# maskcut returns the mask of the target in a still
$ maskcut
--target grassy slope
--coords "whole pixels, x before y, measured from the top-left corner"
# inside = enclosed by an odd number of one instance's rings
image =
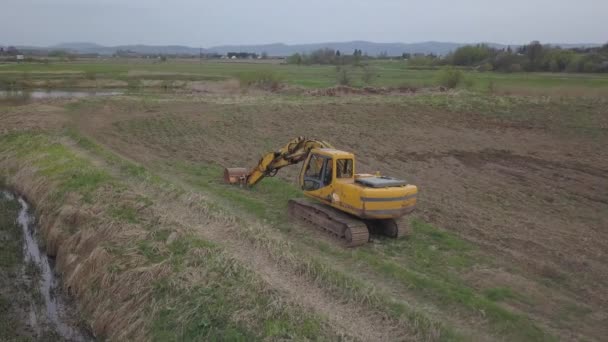
[[[267,179],[252,190],[233,188],[223,184],[218,184],[216,180],[222,168],[211,165],[192,165],[182,164],[170,172],[179,172],[180,177],[203,191],[212,193],[242,211],[252,214],[260,220],[265,220],[284,232],[298,236],[307,245],[314,247],[309,250],[310,254],[324,256],[326,265],[334,264],[337,260],[347,266],[349,276],[357,278],[361,276],[359,270],[363,265],[384,282],[401,284],[402,288],[425,300],[430,300],[444,310],[465,310],[464,315],[476,316],[479,312],[483,312],[488,321],[487,329],[500,336],[528,340],[546,340],[551,338],[524,315],[513,313],[499,304],[502,300],[525,301],[524,297],[507,288],[496,288],[480,292],[466,284],[458,275],[472,267],[491,267],[490,263],[475,252],[475,247],[446,231],[419,220],[412,220],[414,234],[410,240],[401,240],[381,239],[380,246],[370,245],[351,250],[345,250],[308,238],[303,234],[292,231],[292,225],[288,223],[286,204],[289,198],[301,196],[301,191],[280,179]]]
[[[267,202],[262,204],[259,199],[249,198],[250,191],[227,186],[216,182],[220,168],[213,166],[196,168],[196,181],[192,184],[186,183],[188,190],[194,185],[206,195],[211,195],[213,199],[211,210],[224,217],[230,217],[239,223],[239,236],[265,251],[280,265],[287,266],[296,276],[304,276],[341,300],[356,302],[366,307],[383,312],[397,324],[402,324],[422,339],[462,340],[463,336],[448,325],[430,318],[424,313],[402,301],[397,300],[375,289],[374,285],[353,274],[336,269],[323,259],[310,254],[294,244],[275,239],[273,232],[252,223],[252,220],[261,220],[270,224],[278,224],[274,217],[284,214],[287,201],[276,203],[276,194],[285,198],[301,195],[298,191],[280,181],[268,179],[265,185],[257,188]],[[121,169],[125,177],[132,177],[156,180],[158,186],[175,186],[171,183],[172,178],[161,172],[165,178],[160,178],[153,173],[120,158],[73,130],[68,133],[82,148],[103,158],[109,163]],[[172,175],[179,174],[180,178],[187,182],[191,179],[180,172],[187,166],[181,165],[172,171]],[[290,229],[281,218],[284,229]],[[266,215],[267,211],[273,214]]]
[[[106,269],[98,272],[119,282],[123,274],[129,279],[142,268],[167,267],[162,276],[125,291],[151,292],[151,299],[137,310],[140,315],[144,314],[146,319],[144,335],[153,340],[215,339],[243,340],[285,337],[298,339],[309,338],[331,338],[332,334],[323,324],[321,318],[285,303],[276,300],[277,294],[268,288],[252,271],[248,270],[223,252],[220,247],[190,234],[183,234],[172,240],[167,240],[172,231],[170,225],[151,212],[141,212],[155,200],[135,196],[135,202],[123,202],[117,198],[104,200],[100,192],[122,194],[129,194],[128,185],[91,165],[90,161],[78,156],[56,141],[57,137],[40,134],[21,133],[0,136],[0,164],[9,161],[36,168],[35,178],[55,183],[50,194],[52,201],[50,212],[56,212],[68,196],[79,195],[84,201],[104,208],[98,219],[111,221],[122,225],[124,229],[143,232],[125,240],[105,239],[103,249],[112,255],[112,260]],[[78,234],[87,226],[75,226],[63,232],[72,235]],[[122,298],[117,294],[108,297],[125,303],[133,299],[134,293]],[[256,313],[244,321],[240,320],[235,314],[242,311]],[[184,275],[193,275],[202,280],[194,283],[184,280]],[[18,170],[8,170],[9,185],[12,173]],[[118,283],[119,287],[129,287],[129,283]],[[102,289],[96,285],[96,293]],[[94,315],[90,310],[85,314]]]

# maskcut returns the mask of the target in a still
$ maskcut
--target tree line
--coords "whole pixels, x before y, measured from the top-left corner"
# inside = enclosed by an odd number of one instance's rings
[[[324,48],[313,51],[309,53],[295,53],[287,58],[287,63],[299,65],[311,65],[315,64],[328,65],[346,65],[351,64],[358,65],[362,60],[371,58],[368,56],[363,54],[363,51],[359,49],[355,49],[352,54],[343,54],[340,50],[336,50],[328,48]]]
[[[558,46],[544,45],[537,41],[533,41],[529,44],[514,48],[509,47],[501,49],[494,48],[485,44],[471,45],[461,47],[444,57],[432,56],[420,56],[410,59],[409,64],[413,66],[435,66],[448,65],[474,68],[481,71],[518,72],[522,71],[533,72],[583,72],[594,73],[608,72],[608,44],[593,48],[577,48],[565,49]]]
[[[495,48],[485,44],[463,46],[445,56],[404,53],[400,58],[408,60],[408,65],[412,67],[433,67],[450,65],[455,66],[473,68],[482,71],[517,72],[525,71],[530,72],[544,71],[549,72],[608,72],[608,43],[600,47],[588,48],[575,48],[565,49],[558,46],[544,45],[537,41],[533,41],[529,44],[512,48]],[[305,53],[296,53],[287,58],[288,64],[307,65],[317,64],[344,65],[352,64],[358,65],[363,61],[369,59],[383,59],[388,57],[384,54],[374,57],[369,56],[356,48],[352,54],[345,54],[337,50],[327,48]]]

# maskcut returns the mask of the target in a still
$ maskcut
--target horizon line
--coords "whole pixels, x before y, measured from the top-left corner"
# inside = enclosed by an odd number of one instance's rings
[[[386,44],[400,44],[409,45],[429,43],[465,45],[482,44],[492,44],[509,46],[510,45],[524,45],[538,40],[532,40],[525,43],[506,43],[490,41],[463,42],[447,41],[431,40],[408,42],[383,42],[364,40],[348,40],[344,41],[327,41],[308,43],[285,43],[281,42],[263,43],[229,43],[206,46],[186,45],[173,43],[165,44],[132,43],[110,44],[102,44],[90,41],[67,41],[48,45],[26,44],[2,44],[5,46],[14,46],[48,48],[70,44],[92,44],[101,47],[134,46],[138,45],[159,47],[164,46],[177,46],[198,49],[209,49],[218,47],[235,46],[257,46],[282,45],[286,46],[309,45],[332,44],[357,43]],[[545,43],[539,42],[544,45],[603,45],[608,43],[588,42],[561,42],[557,43],[553,42]]]

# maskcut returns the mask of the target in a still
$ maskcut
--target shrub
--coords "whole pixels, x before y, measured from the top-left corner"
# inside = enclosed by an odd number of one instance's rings
[[[479,71],[483,72],[487,72],[492,71],[494,67],[493,66],[491,63],[485,63],[481,65],[480,65],[478,69]]]
[[[128,78],[127,85],[128,89],[134,91],[138,90],[141,88],[142,84],[141,80],[136,78],[130,78],[129,80]]]
[[[277,73],[270,71],[254,71],[238,74],[237,77],[240,83],[241,87],[248,87],[255,86],[263,89],[275,91],[279,89],[282,83],[282,79]]]
[[[491,48],[483,43],[478,45],[474,46],[469,45],[460,47],[449,56],[448,57],[454,65],[470,66],[475,65],[489,58],[493,52]]]
[[[487,86],[487,89],[490,94],[494,94],[495,90],[495,85],[494,80],[490,80]]]
[[[349,73],[347,69],[345,68],[339,68],[341,69],[337,70],[337,81],[339,85],[343,85],[345,86],[350,85],[351,81]]]
[[[467,76],[464,80],[464,84],[467,89],[472,89],[474,87],[475,83],[473,79],[474,78],[468,77]]]
[[[364,66],[363,68],[362,81],[366,84],[371,84],[373,80],[376,75],[375,71],[372,67],[368,66]]]
[[[287,62],[288,64],[292,64],[301,65],[303,61],[302,57],[299,53],[295,53],[287,58]]]
[[[438,74],[438,82],[440,85],[450,89],[456,88],[459,84],[463,82],[464,78],[463,71],[455,69],[451,67],[445,67],[440,70]]]
[[[85,78],[88,80],[96,80],[97,76],[95,72],[93,71],[86,71],[85,74]]]
[[[511,72],[515,73],[516,72],[521,72],[523,69],[521,65],[519,64],[512,64],[511,66],[510,64],[508,71]]]

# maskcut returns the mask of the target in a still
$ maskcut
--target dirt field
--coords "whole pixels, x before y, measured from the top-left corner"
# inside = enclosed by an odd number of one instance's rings
[[[207,198],[274,238],[291,242],[294,250],[371,287],[390,301],[402,303],[422,316],[446,326],[457,336],[478,340],[602,340],[608,333],[608,163],[608,103],[605,99],[493,96],[460,91],[443,93],[325,96],[258,94],[123,96],[101,99],[55,100],[1,109],[3,131],[24,130],[51,131],[63,136],[63,143],[120,179],[122,170],[106,155],[119,156],[178,186]],[[279,147],[299,134],[330,140],[336,147],[357,153],[359,171],[376,171],[406,179],[420,188],[418,208],[410,220],[415,235],[409,241],[374,238],[374,242],[357,250],[344,249],[337,240],[286,219],[286,199],[299,193],[295,186],[296,166],[250,191],[219,185],[219,172],[223,166],[253,166],[262,153]],[[452,333],[416,332],[412,318],[394,319],[371,301],[350,300],[315,277],[277,264],[278,256],[255,249],[244,236],[211,229],[200,232],[203,237],[224,246],[230,255],[257,274],[286,300],[325,317],[336,334],[365,340],[450,339]],[[179,212],[183,226],[197,226],[197,214],[187,203],[163,201],[155,191],[139,189],[159,202],[160,212]],[[78,138],[89,139],[105,153],[78,145]]]

